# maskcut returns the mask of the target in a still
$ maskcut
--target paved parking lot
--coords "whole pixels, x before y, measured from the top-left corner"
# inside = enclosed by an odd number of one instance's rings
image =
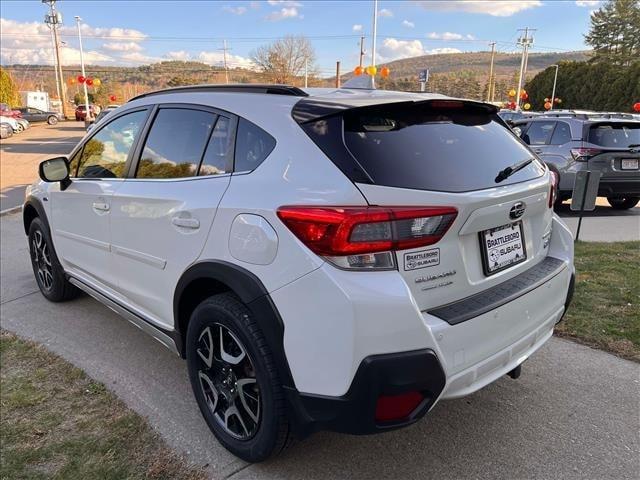
[[[301,442],[281,457],[260,465],[246,465],[220,447],[208,430],[192,398],[185,363],[155,341],[88,296],[63,304],[50,304],[39,294],[31,270],[19,213],[1,217],[1,308],[0,321],[1,327],[45,345],[102,382],[139,413],[148,418],[152,426],[176,449],[197,465],[207,465],[214,478],[317,478],[322,479],[345,478],[420,478],[538,478],[633,479],[640,477],[640,365],[555,337],[523,366],[523,375],[516,381],[505,377],[468,398],[440,403],[425,419],[410,428],[375,436],[356,437],[323,432]]]

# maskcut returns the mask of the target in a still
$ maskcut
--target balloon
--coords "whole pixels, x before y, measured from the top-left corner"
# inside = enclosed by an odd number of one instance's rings
[[[636,102],[633,106],[634,111],[636,112],[640,112],[640,102]]]
[[[523,107],[525,110],[529,110],[531,107],[530,103],[525,103]]]
[[[522,91],[520,95],[520,97],[522,100],[526,100],[528,99],[528,95],[526,91]]]
[[[93,85],[97,87],[101,85],[101,80],[96,78],[96,79],[93,80]]]
[[[109,99],[111,102],[115,102],[117,98],[116,97],[115,95],[111,95],[109,98]]]
[[[545,103],[550,102],[550,100],[547,96],[544,100]]]
[[[71,76],[68,80],[68,84],[71,85],[77,84],[75,83],[77,82],[76,78],[72,77]]]
[[[355,76],[359,76],[363,74],[364,72],[364,68],[361,66],[356,66],[354,70],[354,74]]]
[[[562,102],[563,101],[559,98],[557,98],[555,99],[556,103],[561,104]]]
[[[390,69],[388,67],[384,66],[385,67],[382,67],[380,72],[382,77],[384,78],[388,77],[390,73]]]
[[[509,98],[510,97],[514,97],[516,94],[517,93],[515,89],[511,89],[508,93]]]
[[[92,86],[94,82],[93,83],[93,79],[89,78],[88,77],[85,81],[86,85],[88,86]]]
[[[552,104],[549,102],[545,102],[544,107],[547,111],[548,110],[551,108]]]
[[[367,66],[365,70],[367,74],[371,76],[375,76],[377,72],[377,68],[374,66]]]
[[[80,75],[77,78],[77,82],[81,84],[83,84],[85,82],[86,78],[84,76]]]

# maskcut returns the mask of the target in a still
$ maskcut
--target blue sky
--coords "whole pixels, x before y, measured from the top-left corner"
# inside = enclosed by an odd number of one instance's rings
[[[222,59],[222,39],[227,39],[231,65],[248,66],[251,50],[285,34],[301,34],[309,36],[316,50],[320,74],[331,75],[337,59],[349,70],[358,63],[359,35],[367,35],[366,50],[371,51],[372,1],[271,0],[267,1],[97,1],[59,0],[57,5],[64,18],[63,37],[63,64],[78,63],[78,41],[75,32],[75,14],[82,17],[85,50],[89,63],[109,65],[138,65],[166,59],[192,59],[218,65]],[[430,53],[487,50],[487,41],[496,41],[498,50],[508,52],[516,50],[517,29],[527,26],[536,28],[534,52],[561,51],[585,49],[583,34],[588,30],[590,14],[601,2],[590,0],[533,0],[403,1],[381,0],[379,4],[378,47],[379,64],[393,59]],[[51,41],[47,27],[42,22],[46,7],[39,0],[21,1],[3,0],[1,14],[1,63],[51,63]]]

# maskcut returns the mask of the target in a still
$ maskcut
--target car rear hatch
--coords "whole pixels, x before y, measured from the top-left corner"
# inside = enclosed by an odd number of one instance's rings
[[[640,122],[631,121],[627,122],[619,121],[603,121],[587,124],[582,148],[572,150],[572,155],[576,161],[588,162],[588,170],[603,172],[601,181],[614,180],[640,180]]]
[[[420,310],[424,311],[460,300],[495,286],[531,268],[545,258],[550,234],[552,211],[550,207],[550,177],[544,166],[520,140],[499,120],[493,107],[481,103],[438,99],[361,107],[346,110],[337,115],[303,125],[308,134],[357,185],[370,205],[389,207],[453,207],[457,212],[452,222],[443,215],[417,219],[410,226],[412,232],[431,228],[432,239],[419,247],[402,249],[395,252],[398,270],[405,280]],[[507,168],[522,167],[508,176]]]

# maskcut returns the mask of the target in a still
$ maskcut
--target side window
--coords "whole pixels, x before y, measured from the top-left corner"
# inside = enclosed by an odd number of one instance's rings
[[[513,131],[518,137],[523,138],[524,134],[526,131],[529,125],[529,123],[523,123],[513,126],[512,129]]]
[[[539,122],[532,122],[531,125],[524,135],[523,140],[530,145],[544,145],[548,144],[555,125],[555,121],[543,121]]]
[[[123,178],[125,174],[125,168],[128,155],[147,117],[147,111],[138,111],[119,117],[102,128],[84,145],[79,162],[78,178]]]
[[[235,160],[234,171],[238,172],[251,171],[258,167],[267,157],[275,147],[276,143],[275,139],[266,132],[252,123],[241,118],[239,120],[236,141]]]
[[[148,135],[137,167],[136,178],[178,178],[195,176],[210,135],[216,121],[217,115],[206,111],[178,108],[165,108],[159,110]]]
[[[223,116],[219,116],[209,141],[199,172],[199,176],[208,175],[213,175],[231,172],[233,163],[233,138],[231,130],[231,120]]]
[[[565,122],[559,121],[557,124],[550,142],[553,145],[562,145],[570,141],[571,141],[571,132],[569,124]]]

